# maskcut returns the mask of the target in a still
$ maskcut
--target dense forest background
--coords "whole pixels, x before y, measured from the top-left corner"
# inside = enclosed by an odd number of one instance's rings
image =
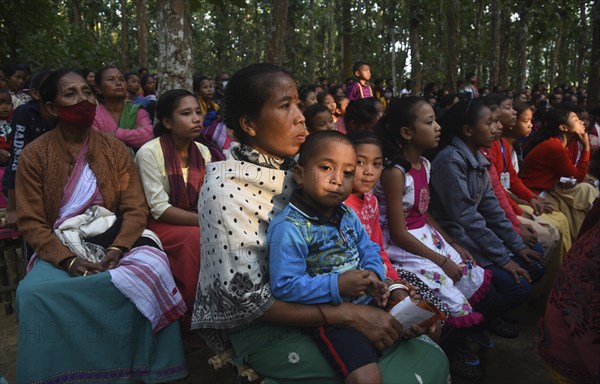
[[[518,89],[541,82],[550,87],[563,83],[586,86],[591,72],[596,71],[600,41],[593,43],[594,27],[600,23],[599,6],[592,0],[241,0],[0,0],[0,62],[17,62],[29,64],[34,71],[43,67],[98,68],[113,63],[128,71],[145,65],[152,71],[159,69],[161,28],[165,21],[160,16],[179,6],[183,20],[179,30],[189,23],[191,38],[191,64],[194,72],[212,76],[221,70],[233,71],[249,63],[267,60],[282,64],[302,83],[315,82],[320,75],[339,82],[352,74],[350,68],[355,60],[370,62],[373,77],[396,78],[397,84],[411,77],[417,90],[431,80],[452,90],[467,72],[476,72],[480,85],[500,85],[508,89]]]

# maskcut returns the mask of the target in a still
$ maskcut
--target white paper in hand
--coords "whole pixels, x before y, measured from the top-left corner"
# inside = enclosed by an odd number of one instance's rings
[[[407,297],[390,309],[389,313],[397,319],[401,323],[404,328],[409,328],[413,325],[419,325],[433,317],[435,313],[421,308],[407,296]]]

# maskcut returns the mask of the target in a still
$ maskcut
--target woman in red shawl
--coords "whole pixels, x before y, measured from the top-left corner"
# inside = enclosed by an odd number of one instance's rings
[[[168,256],[177,286],[181,292],[188,309],[182,320],[182,331],[190,331],[190,321],[195,297],[200,265],[200,235],[198,211],[198,197],[205,173],[205,164],[211,161],[211,153],[207,147],[195,141],[202,131],[202,116],[199,105],[194,95],[184,89],[166,91],[158,101],[156,108],[157,122],[154,128],[155,138],[144,145],[136,154],[136,161],[151,214],[147,227],[158,235]]]

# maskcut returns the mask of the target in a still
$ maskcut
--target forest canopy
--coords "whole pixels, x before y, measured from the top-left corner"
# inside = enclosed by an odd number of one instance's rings
[[[544,1],[540,0],[244,0],[189,0],[189,12],[194,72],[212,76],[223,70],[234,71],[247,64],[266,60],[273,31],[282,31],[284,40],[281,64],[293,73],[298,82],[315,82],[321,75],[338,82],[350,75],[349,68],[354,60],[369,62],[374,77],[391,78],[393,69],[398,83],[412,77],[416,88],[432,81],[453,87],[469,72],[477,73],[480,84],[500,85],[511,90],[541,82],[550,87],[563,83],[586,86],[590,69],[592,50],[593,0]],[[2,63],[13,62],[28,64],[33,71],[44,67],[99,68],[108,64],[116,64],[126,71],[145,66],[156,70],[158,53],[157,0],[3,0],[3,9],[0,13],[0,55]],[[274,29],[272,11],[277,1],[285,5],[285,9],[284,28]]]

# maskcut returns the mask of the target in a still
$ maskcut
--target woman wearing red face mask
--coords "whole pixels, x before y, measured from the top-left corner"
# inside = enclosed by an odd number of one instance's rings
[[[185,305],[171,275],[168,261],[151,232],[145,230],[148,212],[143,190],[133,160],[125,146],[112,136],[91,129],[96,111],[96,103],[90,87],[79,74],[57,70],[45,80],[40,89],[43,106],[57,121],[56,128],[29,144],[22,152],[16,177],[17,215],[19,229],[35,252],[28,266],[28,273],[17,289],[17,310],[22,326],[17,363],[17,382],[71,381],[75,371],[80,381],[125,382],[156,380],[170,381],[182,378],[186,373],[177,320],[185,311]],[[53,338],[31,336],[31,327],[53,328]],[[99,360],[95,356],[111,356]]]

